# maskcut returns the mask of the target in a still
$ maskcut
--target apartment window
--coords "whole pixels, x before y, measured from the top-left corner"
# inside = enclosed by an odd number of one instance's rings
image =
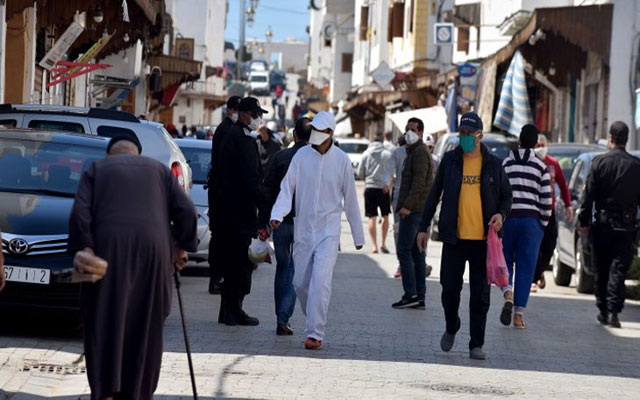
[[[331,47],[332,43],[331,39],[325,39],[324,42],[324,46],[327,47]]]
[[[387,33],[387,40],[388,42],[392,42],[393,38],[393,8],[389,8],[388,11]]]
[[[352,71],[353,57],[353,53],[342,53],[342,66],[341,71],[344,73],[351,73]]]
[[[369,7],[367,6],[362,6],[361,9],[360,18],[359,37],[360,41],[366,41],[367,39],[368,24],[369,14]]]
[[[401,3],[394,3],[392,10],[392,28],[391,26],[392,37],[404,37],[404,31],[405,7],[404,2]]]
[[[469,53],[469,49],[470,29],[467,27],[458,27],[457,30],[458,33],[457,38],[457,51],[462,52]]]

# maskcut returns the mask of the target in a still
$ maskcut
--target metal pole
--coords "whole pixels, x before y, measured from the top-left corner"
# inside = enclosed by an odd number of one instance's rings
[[[239,40],[239,44],[237,66],[237,80],[240,81],[241,79],[242,67],[242,63],[244,58],[245,36],[245,0],[240,0],[240,15]]]

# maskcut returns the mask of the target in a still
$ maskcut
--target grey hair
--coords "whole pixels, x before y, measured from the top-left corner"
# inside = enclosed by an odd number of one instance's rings
[[[548,144],[548,140],[546,136],[543,134],[541,132],[538,136],[538,140],[543,140],[545,144]]]

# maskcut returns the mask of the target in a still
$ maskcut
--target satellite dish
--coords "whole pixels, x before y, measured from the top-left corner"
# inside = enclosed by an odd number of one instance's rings
[[[325,40],[330,40],[334,37],[337,30],[337,25],[334,21],[330,21],[325,23],[322,29],[322,34]]]
[[[320,11],[324,6],[325,0],[310,0],[310,8],[315,9],[313,10]]]

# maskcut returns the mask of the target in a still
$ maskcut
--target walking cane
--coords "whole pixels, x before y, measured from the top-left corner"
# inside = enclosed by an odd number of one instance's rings
[[[192,360],[190,345],[188,334],[186,326],[185,317],[181,293],[180,291],[181,283],[179,271],[175,271],[174,276],[178,299],[182,325],[189,367],[192,386],[193,394],[193,398],[196,400],[198,399],[195,377]]]

